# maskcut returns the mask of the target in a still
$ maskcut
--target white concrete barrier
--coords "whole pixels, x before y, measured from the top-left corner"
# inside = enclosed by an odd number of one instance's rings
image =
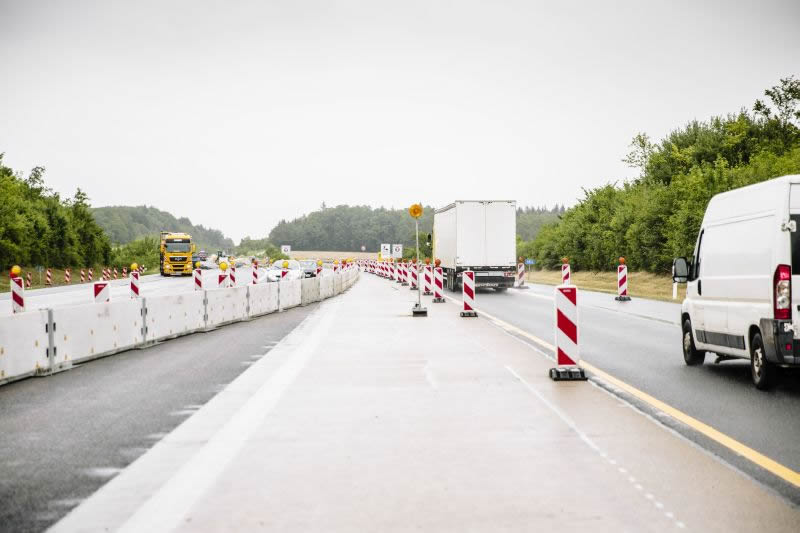
[[[333,296],[334,286],[333,276],[324,276],[319,278],[320,282],[320,299],[323,300],[329,298]]]
[[[279,306],[281,310],[299,306],[301,303],[302,287],[301,280],[279,281]]]
[[[320,279],[315,277],[313,278],[305,278],[301,280],[301,305],[307,305],[314,302],[320,301]]]
[[[149,342],[165,339],[198,331],[205,328],[205,319],[204,298],[207,291],[193,291],[180,294],[145,298],[146,333],[145,340]]]
[[[262,283],[257,285],[251,285],[249,295],[249,316],[253,317],[274,312],[278,310],[278,283]]]
[[[54,335],[55,352],[53,362],[62,365],[68,365],[130,349],[142,342],[142,300],[130,299],[98,304],[58,308],[53,309]]]
[[[239,286],[227,289],[193,290],[179,294],[143,298],[59,308],[36,310],[0,317],[0,384],[33,375],[65,370],[75,363],[111,354],[157,341],[204,330],[208,328],[329,298],[349,289],[359,277],[360,270],[352,268],[335,274],[327,270],[318,278]]]
[[[335,273],[333,277],[334,281],[334,293],[333,291],[334,296],[340,294],[342,291],[342,282],[343,274],[338,272],[336,273]]]
[[[48,310],[35,310],[13,315],[0,317],[0,383],[34,374],[39,369],[49,368],[48,349],[49,345],[48,320]]]
[[[215,289],[206,291],[206,311],[207,315],[206,326],[210,327],[240,320],[247,318],[247,286],[240,286],[224,289]]]

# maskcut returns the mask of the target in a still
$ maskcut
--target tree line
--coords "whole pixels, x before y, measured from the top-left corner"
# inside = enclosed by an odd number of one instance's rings
[[[93,218],[90,208],[88,196],[78,188],[73,198],[64,198],[44,185],[44,167],[34,167],[27,177],[2,163],[4,154],[0,154],[0,253],[0,267],[7,268],[14,264],[51,266],[56,268],[78,265],[91,265],[107,263],[111,260],[112,250],[110,240]]]
[[[657,272],[669,272],[673,257],[691,255],[707,204],[714,194],[800,171],[800,81],[790,76],[765,92],[766,101],[757,100],[751,110],[743,109],[736,113],[703,121],[692,121],[685,126],[672,132],[659,142],[653,143],[646,134],[638,134],[631,143],[631,151],[623,161],[640,171],[637,179],[621,183],[612,183],[585,191],[583,198],[573,207],[560,214],[555,222],[544,225],[533,240],[517,242],[519,255],[535,258],[540,267],[555,268],[567,256],[574,269],[604,270],[614,268],[619,256],[625,256],[631,268]]]

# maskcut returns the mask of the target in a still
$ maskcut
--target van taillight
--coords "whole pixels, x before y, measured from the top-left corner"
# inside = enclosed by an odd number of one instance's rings
[[[774,275],[774,288],[775,292],[774,305],[774,318],[787,320],[791,318],[791,267],[788,265],[778,265]]]

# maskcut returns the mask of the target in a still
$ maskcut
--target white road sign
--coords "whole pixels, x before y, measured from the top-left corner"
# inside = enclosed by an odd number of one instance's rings
[[[285,254],[289,254],[291,251],[291,246],[289,245],[281,245],[281,253]]]
[[[403,256],[403,245],[401,244],[393,244],[392,247],[392,257],[397,259],[401,259]]]
[[[382,243],[384,244],[381,244],[381,257],[383,258],[387,258],[391,257],[391,244],[386,243]]]

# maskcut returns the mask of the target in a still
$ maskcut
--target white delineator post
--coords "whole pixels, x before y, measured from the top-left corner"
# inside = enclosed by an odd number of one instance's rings
[[[550,377],[554,380],[586,380],[583,369],[578,366],[580,357],[578,329],[579,325],[578,314],[578,288],[570,285],[558,285],[554,290],[555,330],[555,351],[557,367],[550,369]]]
[[[623,263],[618,265],[618,296],[614,299],[620,301],[628,301],[631,299],[628,295],[628,286],[627,265]]]
[[[130,278],[130,290],[132,299],[136,299],[140,297],[139,272],[132,272]]]
[[[443,294],[443,269],[440,267],[435,267],[434,270],[433,282],[434,280],[433,287],[434,297],[432,302],[437,303],[444,303],[445,301]]]
[[[12,306],[12,313],[21,313],[25,311],[24,292],[24,281],[22,277],[16,276],[10,277],[10,282]]]
[[[475,275],[474,271],[462,271],[462,291],[463,309],[460,314],[463,317],[477,317],[477,313],[474,308],[475,302]]]
[[[562,284],[565,285],[570,285],[571,283],[570,268],[570,264],[568,263],[564,263],[561,268],[562,272]]]
[[[193,269],[193,278],[194,290],[203,290],[202,270],[199,268]],[[138,277],[138,272],[132,271],[131,274],[132,276],[136,272]]]
[[[423,268],[423,284],[424,282],[423,291],[423,295],[433,295],[432,288],[433,277],[432,272],[432,266],[426,264]]]
[[[94,303],[105,303],[110,302],[110,288],[109,283],[105,282],[97,282],[92,285],[93,287]]]

